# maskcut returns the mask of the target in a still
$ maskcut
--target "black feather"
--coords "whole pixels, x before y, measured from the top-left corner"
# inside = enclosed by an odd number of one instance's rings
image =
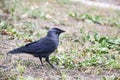
[[[25,53],[30,54],[36,57],[39,57],[40,60],[42,65],[43,65],[42,60],[42,58],[45,58],[48,63],[54,68],[54,66],[50,63],[49,59],[49,55],[55,51],[57,49],[59,41],[59,36],[62,32],[66,32],[65,31],[58,28],[53,28],[49,30],[47,36],[43,38],[40,39],[40,40],[27,44],[26,45],[15,49],[8,52],[8,54],[14,54]]]
[[[23,46],[18,48],[17,48],[8,52],[7,54],[15,54],[24,53],[24,51],[25,47]]]

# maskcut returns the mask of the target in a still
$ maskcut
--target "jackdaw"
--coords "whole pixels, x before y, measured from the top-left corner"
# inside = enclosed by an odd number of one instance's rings
[[[59,35],[64,32],[66,32],[64,30],[57,28],[53,28],[49,29],[49,30],[46,37],[42,38],[37,41],[29,43],[24,46],[17,48],[8,52],[7,54],[14,54],[25,53],[33,55],[35,57],[39,57],[40,61],[43,67],[43,65],[42,58],[46,58],[45,59],[49,64],[49,66],[50,64],[52,68],[56,68],[50,63],[49,58],[50,54],[54,52],[57,48],[59,43]]]

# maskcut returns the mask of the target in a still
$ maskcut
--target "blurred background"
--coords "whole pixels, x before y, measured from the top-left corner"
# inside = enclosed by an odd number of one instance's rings
[[[120,0],[0,0],[0,65],[8,66],[6,68],[0,67],[0,80],[120,80],[120,23]],[[59,69],[57,71],[52,69],[46,62],[44,67],[40,66],[39,59],[27,54],[13,55],[10,57],[6,55],[7,52],[15,48],[25,45],[25,44],[39,39],[45,36],[49,28],[53,27],[57,27],[62,29],[66,31],[66,33],[60,36],[60,43],[59,47],[50,57],[51,62]]]

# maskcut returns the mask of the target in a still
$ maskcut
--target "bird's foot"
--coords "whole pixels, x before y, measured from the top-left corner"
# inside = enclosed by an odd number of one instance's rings
[[[55,70],[58,70],[58,68],[52,65],[51,67]]]

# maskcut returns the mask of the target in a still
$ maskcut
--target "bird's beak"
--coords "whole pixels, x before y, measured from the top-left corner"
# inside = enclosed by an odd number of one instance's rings
[[[66,32],[63,30],[61,30],[61,33]]]

